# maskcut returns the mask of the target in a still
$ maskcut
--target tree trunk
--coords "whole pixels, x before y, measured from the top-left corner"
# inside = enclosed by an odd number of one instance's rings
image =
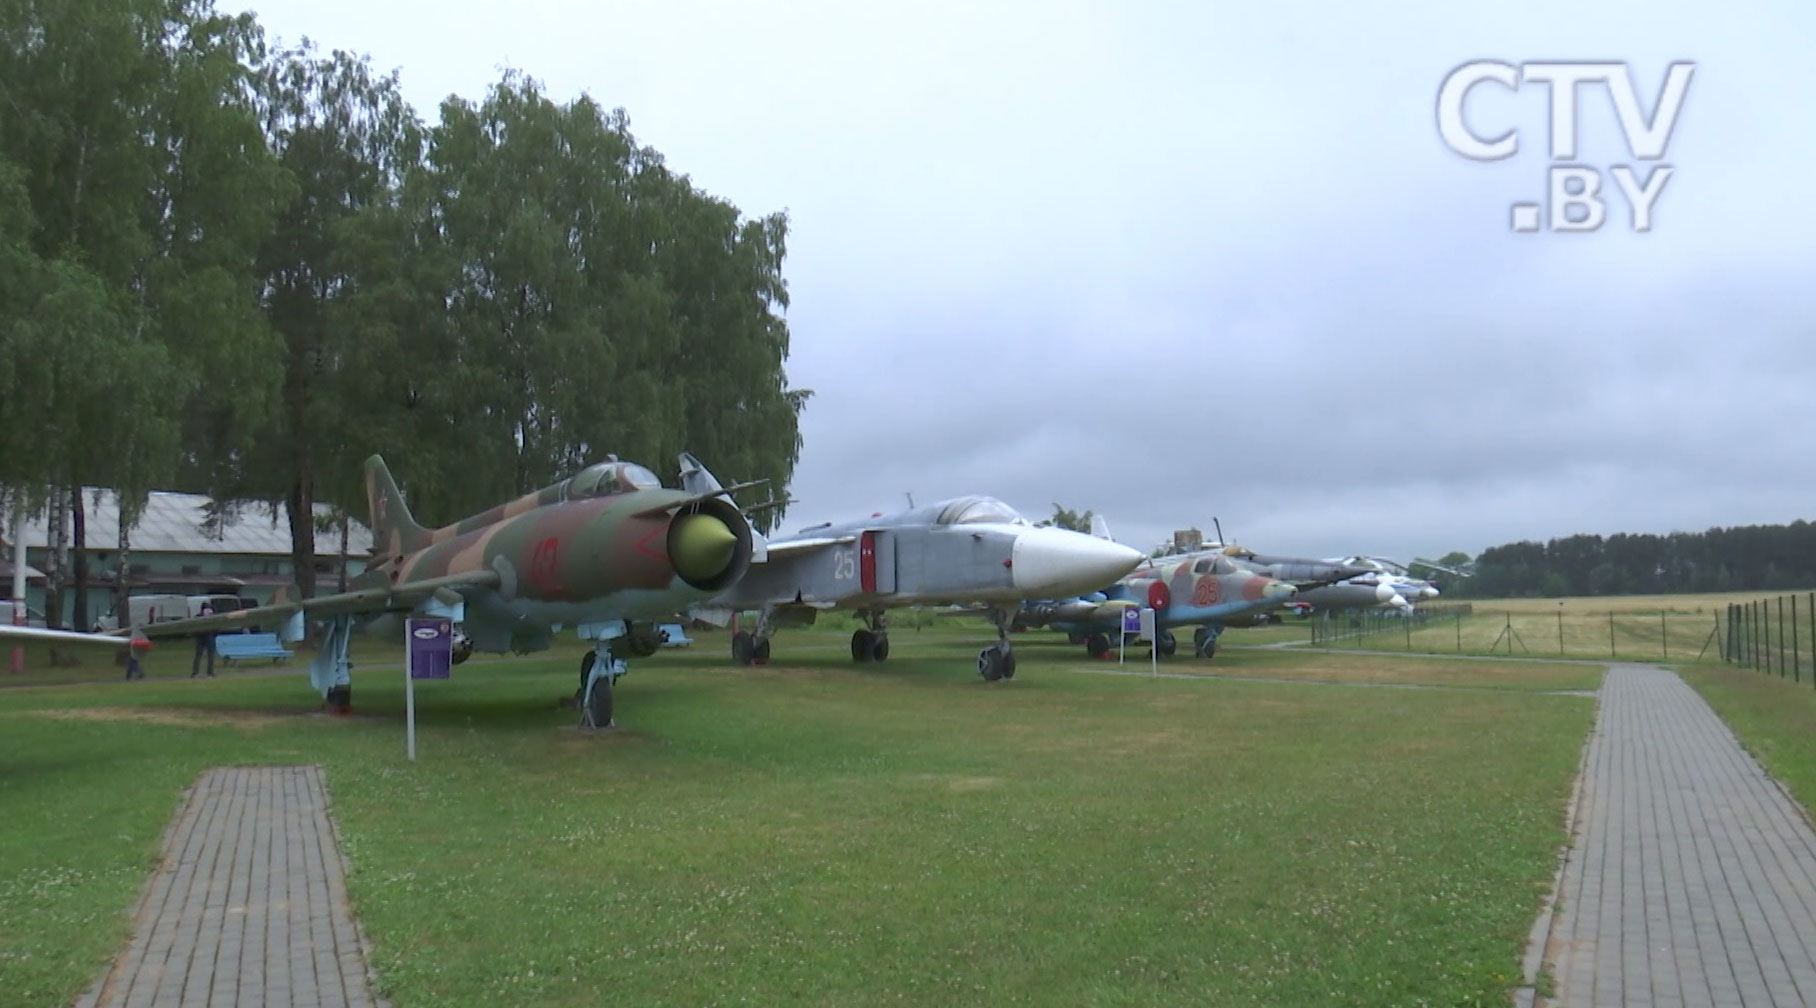
[[[75,630],[86,631],[92,628],[88,616],[87,596],[89,569],[86,542],[86,520],[82,489],[79,485],[71,495],[71,510],[73,550],[72,556],[73,578],[75,588],[72,625]]]
[[[288,511],[292,545],[293,574],[301,598],[313,598],[315,592],[313,505],[309,466],[305,460],[298,459],[298,479],[293,483],[288,502]]]
[[[46,591],[44,609],[47,626],[54,629],[64,629],[62,597],[66,582],[64,556],[67,545],[67,525],[68,511],[64,487],[59,485],[51,487],[48,505],[45,580]]]
[[[116,490],[116,505],[119,513],[117,550],[118,554],[117,578],[114,594],[114,609],[117,627],[124,628],[129,627],[130,561],[130,534],[123,494]]]

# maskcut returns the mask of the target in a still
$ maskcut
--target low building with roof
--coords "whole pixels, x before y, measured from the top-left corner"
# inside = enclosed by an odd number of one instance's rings
[[[268,601],[277,589],[294,582],[287,508],[254,503],[223,509],[205,495],[152,491],[135,525],[130,528],[128,590],[133,594],[233,594],[261,602]],[[84,488],[80,499],[84,509],[89,619],[111,610],[118,573],[119,511],[112,491]],[[334,513],[330,505],[316,504],[315,568],[318,591],[333,591],[344,573],[348,579],[363,571],[371,550],[372,535],[363,523],[349,519],[344,558],[339,525],[322,530]],[[41,515],[24,523],[22,538],[27,548],[29,607],[44,610],[45,572],[49,567],[48,516]],[[74,588],[73,541],[65,563],[64,613],[73,613]],[[9,571],[13,544],[6,542],[4,554]],[[0,595],[10,595],[10,582],[0,586]],[[223,511],[230,520],[214,520],[213,516]]]

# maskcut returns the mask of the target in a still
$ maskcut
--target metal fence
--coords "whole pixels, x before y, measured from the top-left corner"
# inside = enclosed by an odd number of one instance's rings
[[[1490,655],[1647,661],[1691,661],[1728,652],[1726,633],[1735,621],[1718,609],[1637,611],[1587,610],[1561,603],[1552,611],[1536,606],[1503,609],[1471,604],[1424,606],[1410,612],[1382,611],[1318,613],[1311,622],[1312,645],[1409,653]]]
[[[1721,635],[1721,658],[1727,662],[1800,681],[1807,670],[1816,686],[1816,591],[1801,597],[1793,594],[1728,605]]]

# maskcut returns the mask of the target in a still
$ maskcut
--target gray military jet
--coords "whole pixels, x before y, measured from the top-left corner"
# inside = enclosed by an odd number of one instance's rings
[[[772,635],[782,626],[812,624],[821,610],[854,610],[865,623],[851,638],[851,657],[858,662],[883,661],[888,656],[887,611],[904,607],[969,603],[987,609],[998,631],[997,643],[979,652],[977,668],[983,679],[993,681],[1014,676],[1015,659],[1007,633],[1024,600],[1077,595],[1116,581],[1145,559],[1139,551],[1082,533],[1032,525],[1004,503],[992,497],[971,495],[850,522],[814,526],[791,537],[771,539],[741,581],[696,611],[701,617],[753,609],[761,612],[756,630],[733,633],[733,660],[743,665],[768,660]],[[680,456],[682,488],[696,494],[719,491],[719,481],[689,454]]]

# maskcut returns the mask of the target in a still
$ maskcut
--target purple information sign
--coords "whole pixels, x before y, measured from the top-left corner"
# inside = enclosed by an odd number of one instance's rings
[[[432,618],[413,618],[407,620],[408,658],[411,679],[450,679],[452,643],[452,622],[446,619]]]
[[[1123,633],[1139,634],[1141,630],[1140,613],[1139,609],[1131,606],[1123,611],[1122,626]]]

